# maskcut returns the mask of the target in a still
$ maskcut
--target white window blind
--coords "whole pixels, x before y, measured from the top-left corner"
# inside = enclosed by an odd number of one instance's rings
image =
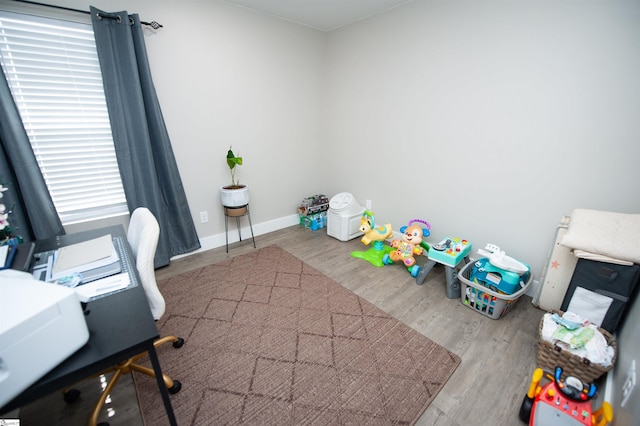
[[[119,173],[104,94],[101,72],[91,25],[0,11],[0,60],[35,155],[62,223],[67,224],[128,212]]]

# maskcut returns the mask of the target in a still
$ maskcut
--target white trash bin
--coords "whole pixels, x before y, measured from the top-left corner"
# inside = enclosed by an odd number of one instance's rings
[[[329,202],[329,209],[327,215],[327,234],[341,241],[348,241],[363,234],[359,230],[361,216],[365,209],[356,201],[352,194],[344,192],[335,195]]]

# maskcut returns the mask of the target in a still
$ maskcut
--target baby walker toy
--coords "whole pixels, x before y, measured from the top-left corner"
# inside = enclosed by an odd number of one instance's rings
[[[364,233],[361,242],[365,245],[373,244],[371,248],[365,251],[355,251],[351,253],[351,256],[368,261],[375,266],[380,267],[384,266],[383,257],[392,250],[390,247],[384,245],[384,240],[392,236],[392,228],[391,224],[386,224],[382,226],[375,227],[375,216],[371,210],[364,210],[360,223],[359,231]]]
[[[531,426],[575,426],[579,425],[594,426],[605,426],[613,420],[613,411],[611,405],[606,402],[597,410],[593,412],[590,401],[596,393],[596,384],[585,384],[579,379],[573,376],[568,376],[565,380],[561,380],[563,369],[556,366],[554,375],[539,368],[534,371],[529,389],[523,400],[519,413],[519,418]],[[544,386],[539,385],[543,378],[550,380]]]
[[[409,220],[408,226],[402,226],[399,231],[403,233],[402,240],[393,240],[390,244],[393,249],[395,249],[384,255],[383,260],[384,264],[388,265],[397,262],[401,262],[406,266],[412,277],[416,277],[420,271],[420,266],[416,264],[416,260],[414,256],[423,254],[425,248],[429,250],[428,246],[422,239],[430,235],[430,224],[424,220],[416,219]],[[425,226],[425,228],[415,224],[416,222]]]

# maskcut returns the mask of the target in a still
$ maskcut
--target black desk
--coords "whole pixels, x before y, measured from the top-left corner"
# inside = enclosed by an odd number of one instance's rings
[[[90,335],[87,343],[75,353],[6,405],[0,409],[0,413],[8,412],[49,394],[69,386],[142,352],[148,351],[169,420],[172,425],[177,425],[171,405],[168,392],[162,378],[161,367],[153,343],[160,336],[149,307],[145,292],[140,282],[136,269],[132,267],[129,272],[131,280],[139,285],[86,303],[85,316]],[[125,237],[124,230],[120,225],[97,230],[43,240],[36,242],[35,254],[109,234]],[[123,244],[126,257],[133,258],[127,244]]]

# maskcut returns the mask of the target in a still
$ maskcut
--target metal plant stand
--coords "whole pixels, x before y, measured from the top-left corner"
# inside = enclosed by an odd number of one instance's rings
[[[249,204],[235,207],[230,207],[224,206],[225,224],[226,246],[226,250],[228,254],[229,243],[228,232],[228,227],[229,217],[235,217],[236,221],[237,228],[239,236],[239,240],[242,241],[240,222],[240,218],[244,216],[248,217],[254,248],[256,248],[255,239],[253,231],[250,213]]]

